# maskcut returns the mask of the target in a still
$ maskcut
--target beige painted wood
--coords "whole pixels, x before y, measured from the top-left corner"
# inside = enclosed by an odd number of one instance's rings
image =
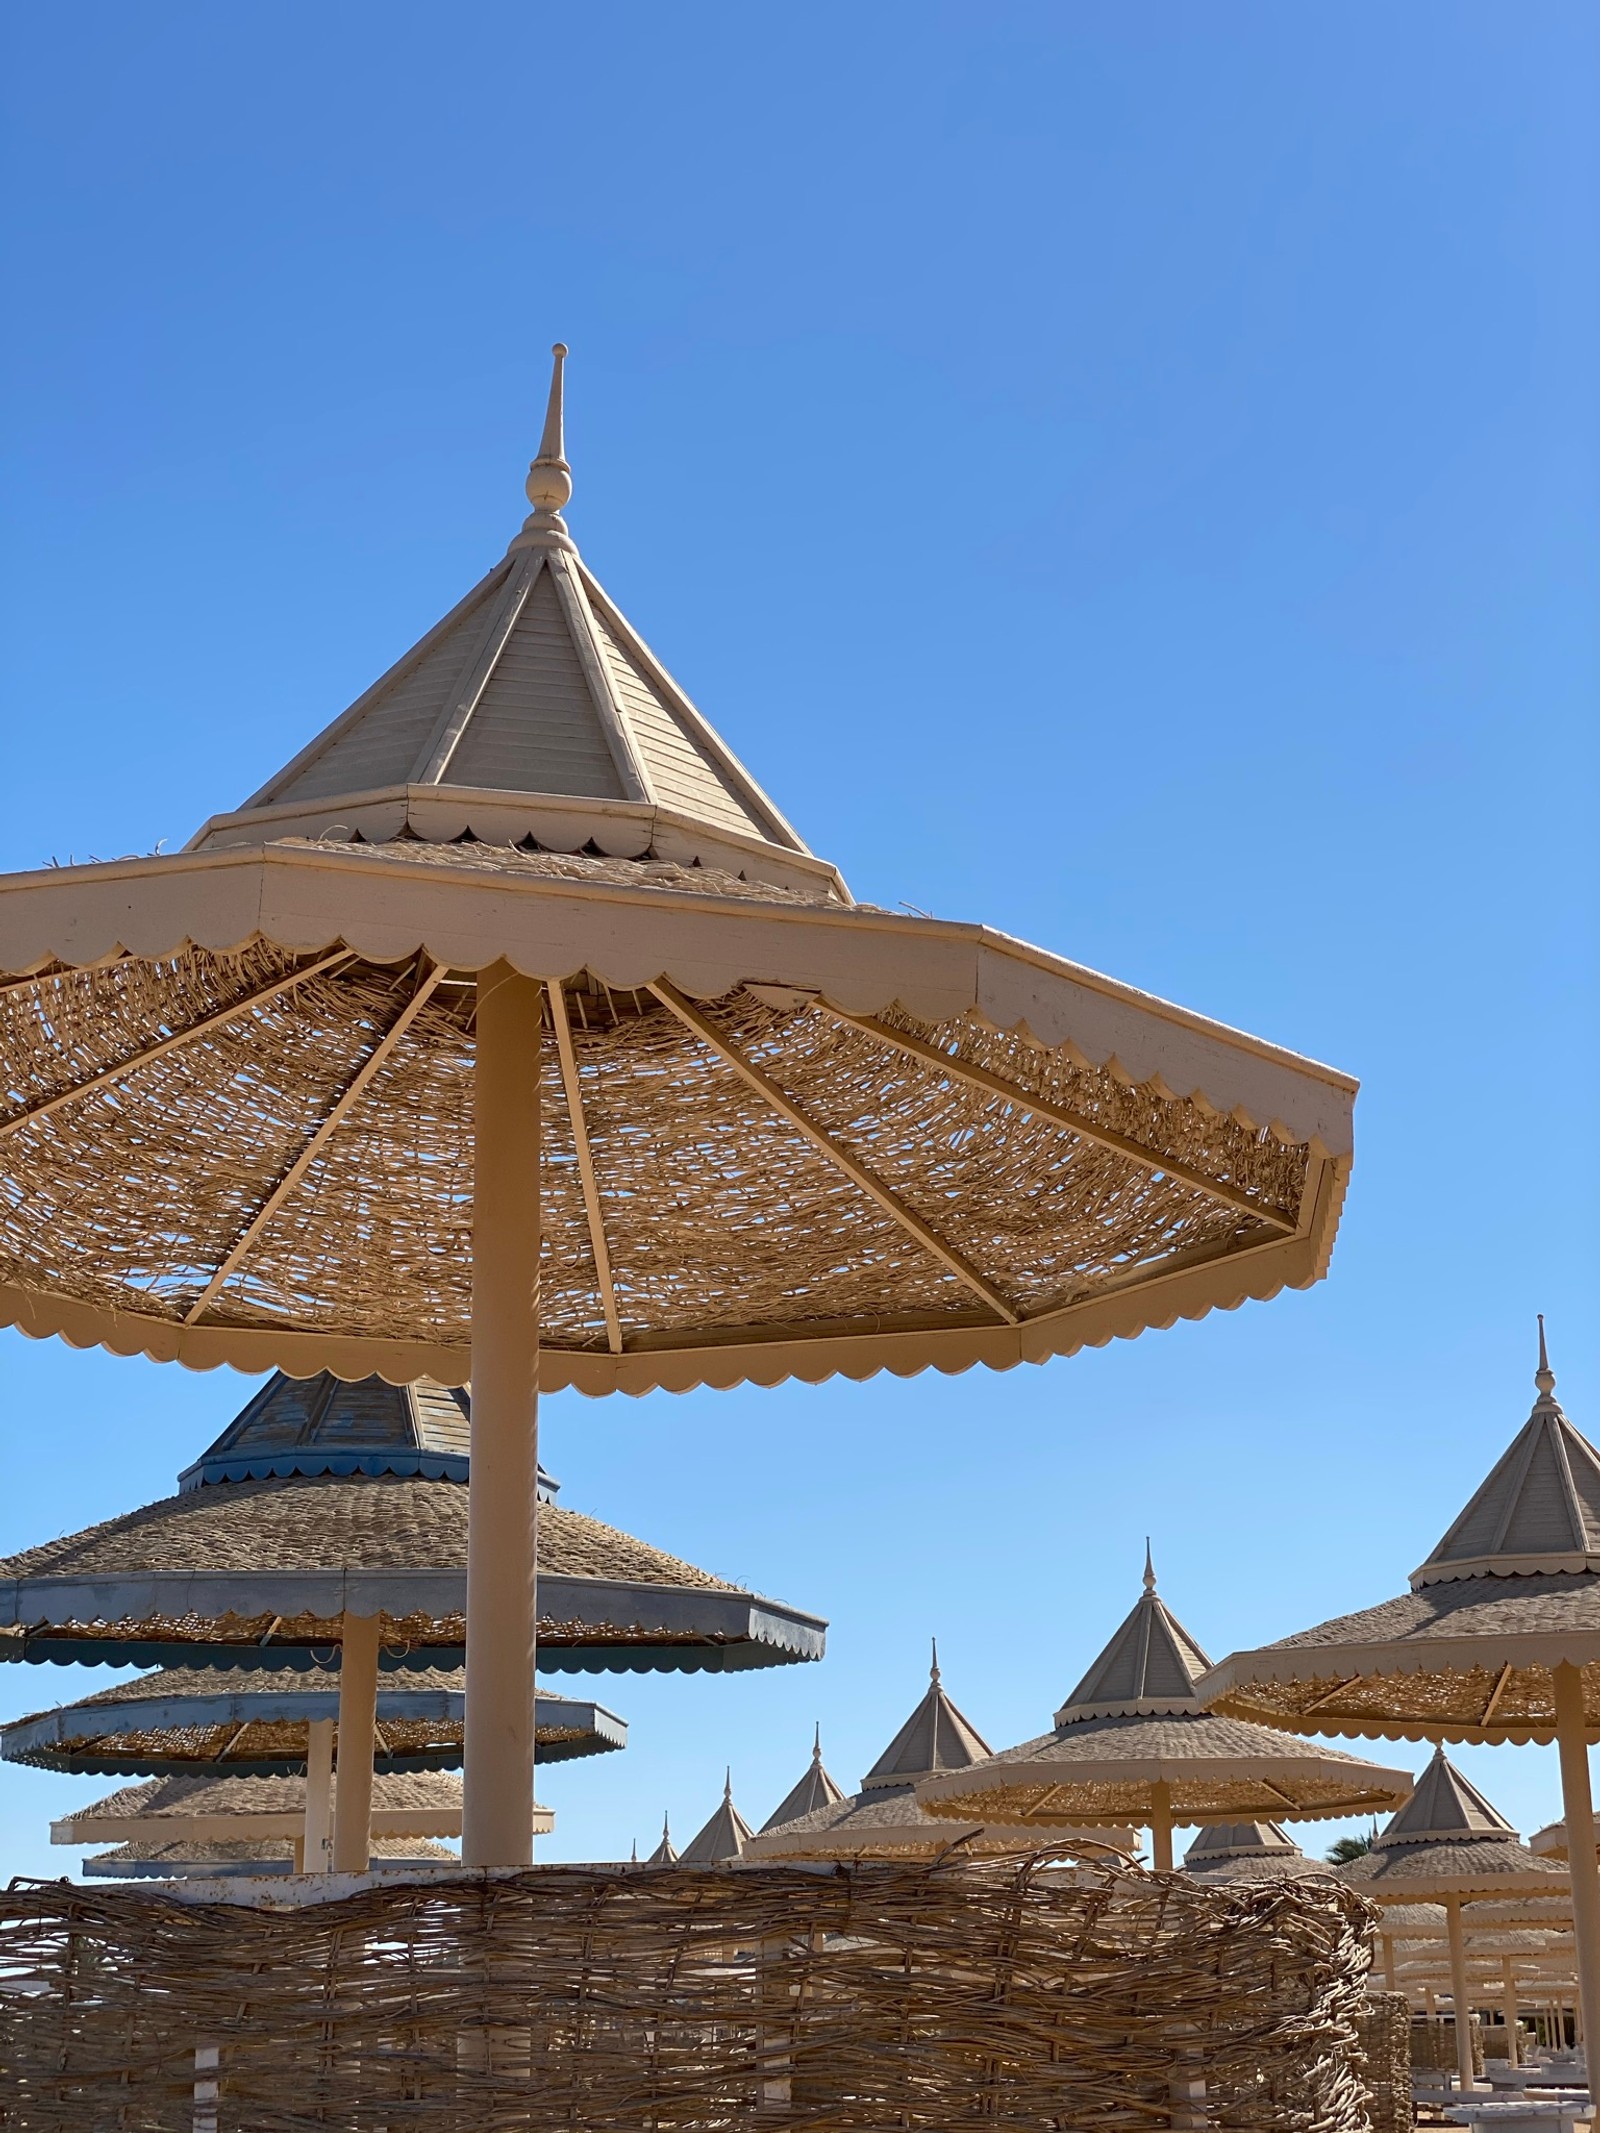
[[[412,996],[360,1064],[292,1162],[237,1237],[186,1315],[186,1324],[195,1324],[303,1179],[308,1170],[432,997],[446,973],[437,965],[422,976]]]
[[[533,1796],[537,1430],[539,1339],[541,988],[500,963],[478,979],[476,1025],[472,1324],[473,1328],[463,1862],[474,1867],[525,1865],[532,1859],[528,1809]]]
[[[1083,1138],[1126,1156],[1150,1170],[1185,1182],[1275,1230],[1291,1235],[1297,1228],[1296,1221],[1263,1204],[1233,1186],[1175,1158],[1164,1157],[1130,1137],[1100,1125],[1084,1113],[1029,1092],[976,1064],[958,1059],[938,1047],[875,1016],[847,1014],[841,1009],[818,1003],[836,1019],[938,1070],[943,1075],[1001,1099],[1021,1112],[1057,1124]]]
[[[1579,1667],[1566,1662],[1553,1669],[1557,1745],[1561,1772],[1564,1816],[1569,1830],[1583,1830],[1592,1827],[1593,1804],[1582,1676]],[[1578,1968],[1580,2009],[1586,2033],[1600,2038],[1600,1865],[1594,1847],[1581,1844],[1572,1849],[1569,1859]]]
[[[1502,1964],[1502,2013],[1507,2032],[1508,2062],[1513,2068],[1520,2064],[1520,2056],[1518,2030],[1520,2017],[1517,1979],[1514,1961],[1507,1957]]]
[[[331,1871],[334,1820],[333,1805],[333,1787],[335,1724],[333,1719],[311,1720],[308,1731],[306,1802],[303,1829],[303,1856],[309,1871]]]
[[[1452,1998],[1457,2056],[1458,2085],[1463,2093],[1472,2093],[1475,2083],[1470,2017],[1471,2009],[1471,1993],[1468,1978],[1465,1937],[1462,1926],[1460,1897],[1448,1896],[1444,1900],[1447,1924]]]
[[[371,1846],[373,1758],[376,1719],[381,1617],[345,1614],[342,1624],[333,1854],[334,1871],[365,1873],[369,1865]]]
[[[613,1354],[621,1354],[622,1338],[602,1209],[583,1104],[581,1082],[563,986],[556,984],[546,988],[579,1173],[609,1346]]]
[[[921,1246],[968,1287],[1007,1324],[1019,1324],[1018,1314],[986,1277],[874,1173],[804,1111],[716,1025],[709,1015],[665,982],[651,984],[648,989],[779,1114],[894,1219]]]
[[[1159,1779],[1151,1787],[1151,1816],[1152,1860],[1156,1871],[1174,1872],[1173,1823],[1170,1783]]]

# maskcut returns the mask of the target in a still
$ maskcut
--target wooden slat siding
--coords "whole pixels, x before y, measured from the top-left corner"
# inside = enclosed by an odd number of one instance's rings
[[[450,763],[447,782],[480,788],[610,798],[625,798],[551,579],[541,572]]]
[[[374,700],[362,717],[298,775],[274,794],[274,803],[328,797],[404,784],[420,750],[426,745],[482,626],[483,605],[481,601],[461,617],[456,626],[408,673]]]
[[[595,625],[616,679],[619,696],[632,723],[640,753],[644,757],[663,806],[696,816],[709,824],[765,838],[770,834],[764,822],[752,814],[691,736],[687,734],[596,612]]]

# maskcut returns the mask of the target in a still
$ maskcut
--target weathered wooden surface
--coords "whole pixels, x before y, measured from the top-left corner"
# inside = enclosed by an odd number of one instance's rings
[[[1179,2124],[1311,2133],[1365,2133],[1369,2103],[1357,2032],[1368,1960],[1366,1907],[1327,1880],[1223,1891],[1138,1872],[1063,1871],[1035,1861],[812,1870],[537,1869],[515,1876],[386,1888],[294,1911],[180,1904],[156,1893],[16,1882],[0,1903],[0,2122],[19,2133],[193,2128],[197,2051],[218,2050],[217,2133],[291,2133],[291,2129],[572,2129],[600,2133],[676,2133],[743,2125],[821,2133],[868,2127],[1158,2128]]]

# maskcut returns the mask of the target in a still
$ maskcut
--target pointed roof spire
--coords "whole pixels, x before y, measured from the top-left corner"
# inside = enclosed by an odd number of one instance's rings
[[[986,1758],[993,1752],[943,1690],[935,1640],[933,1644],[928,1689],[908,1719],[862,1781],[862,1792],[910,1790],[918,1780],[940,1771],[963,1768]]]
[[[841,1803],[846,1796],[823,1766],[820,1742],[820,1722],[816,1727],[810,1763],[801,1778],[762,1825],[763,1832],[820,1809]]]
[[[197,850],[311,836],[332,841],[527,844],[542,852],[656,860],[759,881],[823,901],[851,903],[838,871],[815,856],[585,568],[561,514],[573,488],[564,442],[564,344],[556,344],[543,436],[525,482],[532,510],[502,558],[433,629],[235,811],[213,816],[190,843]]]
[[[1055,1716],[1057,1728],[1075,1721],[1101,1717],[1171,1714],[1200,1710],[1193,1684],[1212,1662],[1157,1595],[1150,1545],[1147,1538],[1142,1595]]]
[[[1461,1578],[1600,1570],[1600,1453],[1572,1424],[1556,1401],[1542,1314],[1539,1319],[1539,1365],[1535,1375],[1536,1398],[1527,1422],[1424,1563],[1411,1577],[1412,1589]]]
[[[652,1865],[669,1865],[678,1863],[679,1855],[673,1845],[670,1835],[670,1818],[668,1814],[664,1814],[661,1841],[645,1863]]]
[[[1517,1831],[1447,1758],[1441,1745],[1420,1777],[1409,1801],[1398,1811],[1374,1841],[1374,1850],[1385,1851],[1410,1845],[1465,1842],[1476,1839],[1517,1840]]]
[[[684,1864],[711,1864],[739,1857],[754,1833],[732,1802],[731,1767],[727,1773],[723,1798],[711,1817],[683,1850],[679,1861]]]
[[[552,348],[553,364],[544,429],[538,454],[530,465],[524,489],[533,510],[513,544],[511,550],[558,547],[575,553],[575,546],[560,514],[572,493],[571,469],[564,452],[564,362],[569,350],[559,341]]]

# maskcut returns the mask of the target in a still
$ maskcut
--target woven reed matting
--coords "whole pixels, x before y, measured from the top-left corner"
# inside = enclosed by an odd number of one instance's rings
[[[1362,2077],[1366,2090],[1372,2133],[1412,2133],[1413,2107],[1410,2089],[1411,2055],[1411,2018],[1408,2002],[1400,1993],[1370,1993],[1355,2022],[1363,2064]]]
[[[182,1319],[415,990],[418,971],[354,963],[252,1007],[246,1000],[296,961],[261,942],[236,955],[201,952],[50,975],[0,989],[0,1121],[138,1057],[156,1039],[239,1002],[237,1019],[70,1101],[7,1138],[0,1206],[0,1283],[174,1322]],[[583,1102],[623,1334],[630,1341],[689,1344],[737,1333],[997,1324],[991,1308],[653,998],[577,981],[568,991]],[[773,1008],[741,988],[705,1011],[784,1091],[994,1284],[1023,1317],[1094,1296],[1132,1275],[1223,1256],[1282,1234],[1247,1212],[963,1083],[812,1007]],[[205,1323],[461,1343],[469,1334],[473,986],[447,984],[435,993],[207,1308]],[[904,1028],[1243,1192],[1264,1209],[1294,1219],[1308,1175],[1307,1149],[966,1019]],[[557,1045],[545,1044],[541,1332],[550,1349],[605,1351],[606,1327]]]
[[[283,2133],[332,2124],[353,2133],[384,2127],[478,2133],[513,2125],[534,2133],[685,2133],[744,2124],[819,2132],[868,2127],[1161,2128],[1173,2123],[1175,2085],[1204,2079],[1206,2122],[1235,2129],[1361,2133],[1367,2105],[1356,2027],[1362,2011],[1368,1915],[1358,1899],[1326,1882],[1223,1895],[1168,1876],[1050,1873],[1036,1860],[1022,1864],[805,1870],[547,1869],[482,1883],[389,1887],[300,1911],[179,1903],[155,1894],[16,1882],[0,1904],[0,2016],[11,2125],[26,2133],[79,2133],[88,2124],[191,2133],[195,2043],[220,2046],[220,2133]]]

